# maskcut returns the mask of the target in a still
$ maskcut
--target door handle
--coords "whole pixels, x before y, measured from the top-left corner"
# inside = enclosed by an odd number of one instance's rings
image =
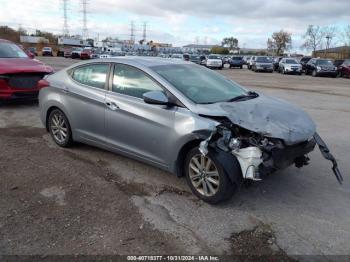
[[[118,109],[119,109],[119,108],[116,103],[108,101],[105,103],[107,107],[108,107],[112,110],[114,111]]]

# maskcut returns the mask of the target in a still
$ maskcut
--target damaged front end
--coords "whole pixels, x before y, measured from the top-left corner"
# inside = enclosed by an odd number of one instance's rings
[[[200,143],[199,149],[202,154],[206,155],[210,149],[227,153],[236,157],[240,165],[243,178],[256,181],[261,180],[264,175],[270,174],[276,171],[287,167],[293,164],[299,168],[310,163],[307,154],[314,150],[317,143],[322,154],[325,158],[333,162],[333,171],[340,184],[343,180],[337,167],[337,163],[334,158],[330,153],[326,145],[316,132],[313,137],[306,141],[291,145],[285,143],[282,139],[267,137],[258,133],[251,131],[234,124],[226,118],[222,118],[219,125],[214,129],[208,138]]]

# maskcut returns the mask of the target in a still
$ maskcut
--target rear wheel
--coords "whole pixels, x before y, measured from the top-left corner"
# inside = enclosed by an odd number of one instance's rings
[[[52,137],[56,144],[62,147],[67,147],[71,146],[73,142],[71,128],[68,120],[64,113],[60,110],[58,109],[54,109],[50,114],[48,119],[48,123],[49,131]]]
[[[233,185],[225,171],[221,165],[216,159],[214,155],[210,152],[205,156],[202,155],[198,149],[199,148],[193,148],[188,154],[185,162],[185,166],[186,180],[194,195],[206,202],[211,204],[215,204],[231,198],[237,187]]]

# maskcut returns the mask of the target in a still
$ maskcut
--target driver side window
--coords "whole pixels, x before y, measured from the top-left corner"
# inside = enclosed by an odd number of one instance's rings
[[[141,70],[131,66],[122,64],[116,64],[114,71],[113,80],[112,91],[117,93],[130,96],[139,98],[143,99],[143,94],[150,91],[163,91],[163,89],[153,80],[142,71]]]

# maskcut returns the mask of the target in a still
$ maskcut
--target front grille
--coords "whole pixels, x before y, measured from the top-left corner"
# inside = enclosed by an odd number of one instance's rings
[[[8,83],[9,86],[13,88],[29,89],[37,87],[37,82],[43,78],[43,75],[39,74],[41,75],[13,75],[9,76]]]

